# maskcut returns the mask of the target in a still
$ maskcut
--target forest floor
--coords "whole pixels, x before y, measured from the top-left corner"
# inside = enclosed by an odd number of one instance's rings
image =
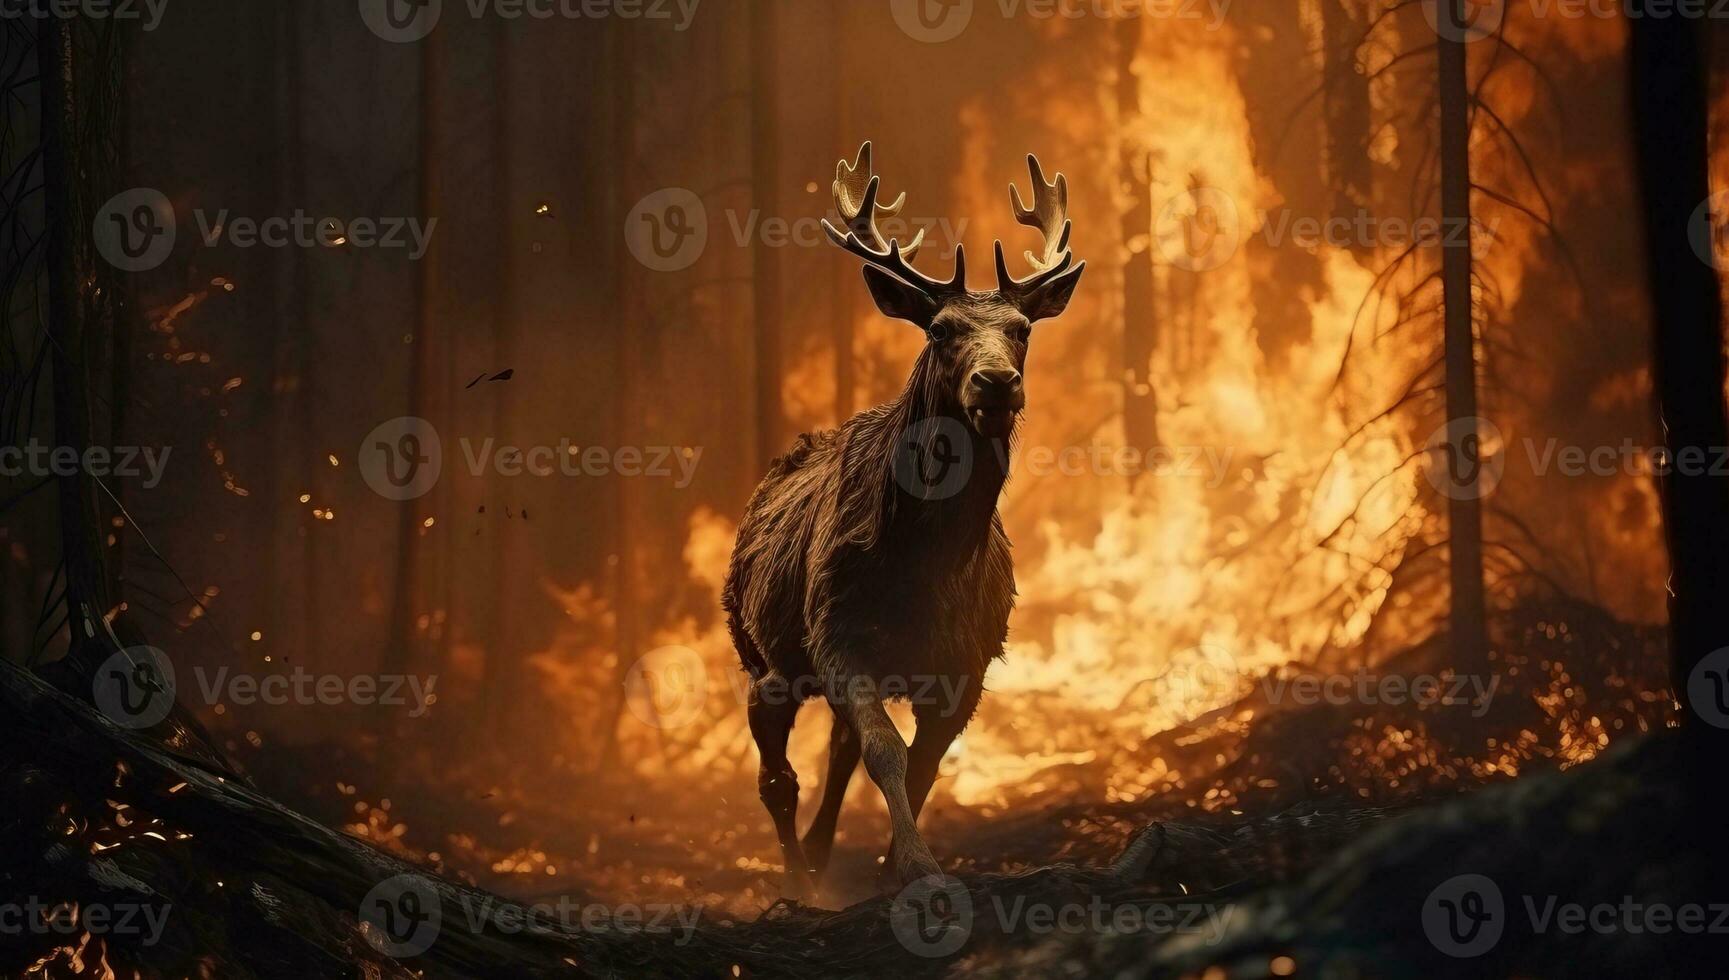
[[[406,773],[389,780],[347,746],[253,753],[245,778],[218,770],[184,744],[159,744],[118,730],[84,705],[11,668],[0,669],[5,734],[22,749],[0,774],[10,839],[35,841],[0,862],[6,890],[95,908],[153,904],[164,910],[158,935],[41,932],[0,963],[4,974],[99,975],[98,963],[151,975],[275,976],[431,976],[676,975],[680,976],[1049,975],[1432,975],[1591,974],[1662,964],[1680,954],[1652,935],[1575,936],[1533,924],[1525,903],[1676,902],[1693,893],[1684,849],[1673,846],[1684,801],[1672,714],[1652,636],[1578,607],[1529,610],[1503,624],[1501,671],[1510,685],[1483,713],[1351,704],[1272,710],[1263,688],[1144,747],[1188,774],[1178,789],[1114,804],[1056,793],[989,816],[941,799],[925,817],[927,836],[952,876],[884,895],[874,880],[886,828],[878,806],[850,806],[825,890],[809,905],[780,900],[773,839],[753,793],[716,787],[590,785],[539,806]],[[1476,958],[1461,960],[1434,918],[1481,878],[1497,883],[1507,931]],[[402,913],[437,909],[432,934],[365,914],[380,891]],[[1407,651],[1400,671],[1428,670],[1441,651],[1430,644]],[[342,781],[355,772],[374,772],[364,787]]]

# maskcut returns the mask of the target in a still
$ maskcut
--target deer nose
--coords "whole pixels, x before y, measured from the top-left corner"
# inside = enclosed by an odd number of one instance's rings
[[[1011,368],[992,368],[976,370],[971,377],[971,385],[982,394],[1005,395],[1011,394],[1021,389],[1022,377],[1019,371]]]

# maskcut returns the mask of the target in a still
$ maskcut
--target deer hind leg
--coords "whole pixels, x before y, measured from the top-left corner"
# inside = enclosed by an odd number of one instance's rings
[[[817,813],[803,839],[804,852],[816,879],[820,881],[826,869],[831,852],[839,813],[852,776],[860,759],[859,741],[845,717],[837,711],[834,718],[829,749],[827,774],[823,786],[823,795]]]
[[[799,706],[783,679],[771,673],[753,683],[748,708],[749,727],[759,752],[759,795],[775,826],[786,869],[789,892],[807,895],[813,887],[810,871],[795,831],[799,790],[797,776],[786,755],[786,748]]]
[[[940,867],[916,828],[916,819],[907,794],[907,747],[867,679],[844,676],[831,677],[830,697],[846,717],[858,737],[860,753],[869,776],[883,794],[889,811],[893,835],[890,846],[891,863],[901,883],[905,884],[926,876],[941,873]]]

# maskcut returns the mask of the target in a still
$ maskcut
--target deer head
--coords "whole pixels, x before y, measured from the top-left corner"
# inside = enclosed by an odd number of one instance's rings
[[[898,215],[906,200],[904,192],[892,205],[878,204],[880,178],[871,174],[871,143],[863,143],[854,162],[839,161],[833,189],[836,206],[847,227],[844,232],[824,219],[823,226],[832,241],[866,262],[862,273],[881,313],[916,324],[928,337],[920,368],[932,372],[943,403],[982,436],[1007,437],[1026,402],[1022,376],[1034,322],[1059,315],[1065,309],[1086,265],[1074,263],[1068,247],[1071,225],[1067,218],[1067,182],[1062,173],[1047,183],[1036,156],[1028,155],[1033,191],[1033,206],[1025,206],[1017,188],[1010,184],[1011,205],[1017,222],[1039,229],[1043,238],[1042,254],[1025,253],[1035,273],[1022,281],[1010,277],[1001,240],[995,243],[997,286],[993,291],[971,291],[965,286],[965,250],[957,245],[953,275],[946,283],[920,274],[911,264],[924,241],[921,230],[906,247],[891,239],[885,243],[876,226],[877,218]]]

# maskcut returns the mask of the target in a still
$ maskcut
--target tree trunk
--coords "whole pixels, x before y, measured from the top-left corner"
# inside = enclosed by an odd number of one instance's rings
[[[1668,459],[1675,463],[1659,475],[1671,569],[1669,607],[1672,667],[1676,697],[1687,705],[1683,723],[1695,832],[1687,845],[1698,858],[1703,880],[1718,889],[1729,864],[1729,846],[1722,829],[1729,805],[1721,767],[1729,752],[1729,715],[1722,705],[1722,685],[1729,670],[1729,621],[1723,614],[1724,595],[1729,593],[1729,489],[1708,463],[1729,443],[1729,423],[1724,412],[1725,372],[1721,293],[1711,248],[1715,240],[1709,220],[1700,228],[1693,219],[1702,202],[1711,201],[1708,161],[1706,75],[1702,36],[1693,17],[1632,19],[1630,31],[1630,72],[1640,178],[1645,208],[1646,261],[1652,299],[1655,340],[1652,381]]]
[[[1474,311],[1472,291],[1473,257],[1470,237],[1469,94],[1466,71],[1464,0],[1444,0],[1440,16],[1454,27],[1440,31],[1439,70],[1441,201],[1444,234],[1443,265],[1445,392],[1449,444],[1455,452],[1476,453],[1478,440]],[[1454,486],[1449,501],[1449,544],[1451,588],[1450,637],[1453,666],[1462,672],[1482,669],[1487,662],[1480,483],[1472,480],[1469,486]]]
[[[517,298],[514,223],[509,212],[512,153],[511,144],[511,100],[510,68],[513,52],[510,29],[502,19],[494,18],[490,30],[495,51],[493,80],[494,104],[499,107],[487,137],[493,141],[496,165],[493,192],[502,213],[498,221],[498,261],[494,291],[495,355],[499,364],[514,361]],[[507,714],[515,694],[513,652],[507,644],[509,618],[505,613],[515,598],[510,591],[510,576],[505,573],[512,559],[507,525],[497,526],[504,515],[492,514],[495,528],[491,536],[495,576],[486,606],[485,658],[483,667],[481,717],[485,736],[501,741],[505,738]],[[512,399],[499,396],[492,425],[501,434],[508,433],[512,417]],[[508,505],[501,502],[493,510],[508,510]]]
[[[82,455],[96,435],[93,387],[104,374],[98,351],[113,340],[99,335],[113,324],[109,293],[95,287],[112,282],[111,270],[99,269],[89,239],[97,185],[107,173],[102,146],[97,145],[109,120],[97,118],[100,106],[83,109],[80,74],[91,89],[104,83],[96,74],[108,68],[74,38],[80,23],[64,18],[42,18],[38,23],[38,65],[42,88],[41,130],[45,201],[46,266],[55,443]],[[70,664],[87,639],[104,631],[99,622],[116,603],[117,587],[102,541],[108,527],[107,508],[92,477],[77,473],[56,478],[60,538],[66,573]]]
[[[766,470],[768,461],[782,451],[781,356],[779,344],[781,267],[777,253],[759,233],[753,243],[753,304],[756,375],[756,473]],[[778,94],[776,33],[778,0],[758,0],[750,6],[752,107],[751,112],[752,206],[765,218],[777,215],[779,172]]]
[[[600,726],[599,750],[591,761],[598,769],[611,765],[628,693],[628,672],[643,654],[639,616],[640,600],[637,578],[641,495],[627,480],[614,483],[612,594],[614,610],[614,658],[611,698]],[[613,432],[618,445],[635,444],[636,390],[638,318],[629,276],[635,261],[615,236],[610,252],[612,293],[610,307],[618,312],[614,338]],[[612,81],[611,160],[634,160],[635,126],[635,32],[615,29],[606,36]],[[635,198],[632,166],[613,167],[609,228],[622,227]]]
[[[1366,149],[1371,126],[1369,79],[1358,67],[1358,51],[1367,27],[1356,17],[1356,0],[1319,0],[1321,10],[1323,65],[1323,111],[1325,126],[1325,167],[1334,216],[1351,219],[1368,207],[1372,192],[1372,169]],[[1369,242],[1353,240],[1353,248],[1362,253],[1373,250]]]
[[[835,346],[836,424],[844,423],[857,409],[857,366],[854,351],[854,305],[857,294],[857,274],[849,263],[831,260],[831,300]],[[853,89],[846,81],[850,78],[849,39],[853,36],[847,17],[850,6],[838,3],[828,12],[830,53],[835,90],[836,137],[831,145],[836,154],[851,152],[849,148],[860,142],[851,131]],[[830,186],[822,186],[819,190],[823,207],[827,207],[833,198]]]
[[[428,538],[422,534],[422,510],[436,512],[444,509],[424,506],[427,497],[398,501],[397,547],[393,578],[394,591],[387,644],[382,659],[382,672],[400,676],[416,668],[423,635],[416,612],[421,601]],[[438,113],[441,37],[430,37],[419,43],[419,82],[418,213],[422,216],[436,214],[439,188]],[[434,300],[438,251],[435,238],[415,265],[413,342],[410,346],[406,415],[425,418],[429,384],[433,371]],[[381,721],[390,715],[380,712]]]

